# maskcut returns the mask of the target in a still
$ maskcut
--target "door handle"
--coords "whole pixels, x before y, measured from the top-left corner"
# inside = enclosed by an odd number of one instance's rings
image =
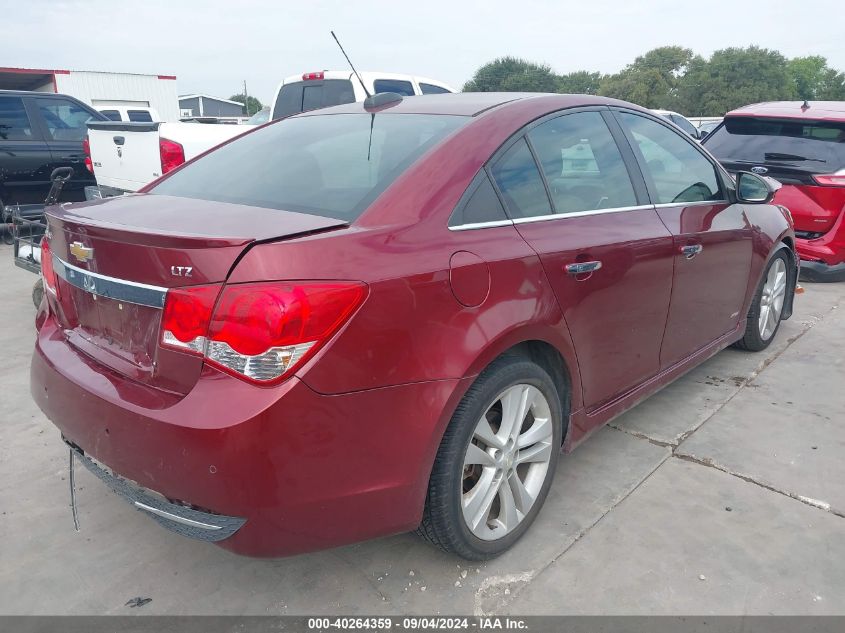
[[[565,271],[569,274],[574,276],[587,273],[592,273],[602,268],[602,261],[588,261],[586,262],[578,262],[565,265]]]
[[[680,251],[686,259],[693,259],[697,255],[703,250],[703,246],[700,244],[696,244],[692,245],[686,245],[681,247]]]

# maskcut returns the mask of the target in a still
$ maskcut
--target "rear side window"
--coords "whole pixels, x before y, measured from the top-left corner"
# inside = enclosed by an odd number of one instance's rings
[[[523,218],[547,215],[551,214],[551,209],[546,190],[536,164],[524,138],[514,143],[495,164],[492,168],[492,174],[504,198],[509,215],[513,218]]]
[[[56,98],[48,99],[35,99],[38,109],[46,125],[51,139],[58,141],[82,141],[85,136],[87,129],[86,125],[88,121],[94,118],[90,112],[76,103],[66,99]]]
[[[414,92],[413,87],[410,81],[386,79],[376,79],[374,82],[374,87],[375,93],[391,92],[406,96],[414,96]]]
[[[719,159],[752,163],[779,162],[793,167],[804,168],[815,173],[832,173],[845,167],[845,123],[837,122],[798,120],[783,120],[748,117],[728,117],[723,124],[707,138],[706,147]]]
[[[284,85],[279,92],[274,109],[274,118],[281,118],[302,112],[356,101],[351,80],[332,80],[296,82]]]
[[[486,173],[483,171],[479,181],[466,203],[456,209],[449,221],[449,226],[454,227],[469,224],[473,224],[507,220],[507,217],[500,201]]]
[[[643,167],[647,181],[651,181],[650,189],[655,203],[660,204],[700,202],[721,200],[723,196],[714,165],[686,138],[676,131],[649,119],[635,114],[624,112],[620,115],[624,126],[628,128],[642,157]]]
[[[556,213],[567,213],[620,207],[635,206],[638,202],[621,154],[601,114],[597,112],[582,112],[562,116],[552,119],[532,129],[528,135],[540,162],[550,190]]]
[[[172,174],[152,189],[150,193],[309,213],[353,222],[403,171],[425,152],[468,121],[468,117],[454,116],[381,113],[376,115],[362,114],[317,115],[294,117],[237,138]]]
[[[421,82],[419,84],[422,94],[447,94],[451,92],[443,87],[431,84]]]
[[[108,119],[114,121],[121,121],[121,113],[117,110],[101,110],[101,114],[102,114]]]
[[[0,140],[33,140],[32,128],[21,97],[0,97]]]
[[[152,117],[149,111],[143,110],[128,110],[127,114],[130,122],[153,122]]]

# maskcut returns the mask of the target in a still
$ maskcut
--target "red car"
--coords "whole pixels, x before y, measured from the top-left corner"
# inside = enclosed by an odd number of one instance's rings
[[[791,311],[797,264],[789,215],[771,203],[771,183],[747,172],[734,181],[705,150],[667,121],[631,104],[599,97],[487,93],[402,97],[395,95],[294,116],[247,133],[157,180],[141,194],[50,209],[42,262],[47,292],[39,311],[31,383],[34,398],[84,464],[133,505],[171,529],[250,556],[286,555],[416,529],[432,543],[466,558],[484,559],[504,551],[523,534],[542,508],[562,448],[569,451],[594,430],[730,344],[762,350]]]
[[[724,121],[703,143],[731,171],[747,170],[775,178],[783,185],[775,195],[774,202],[788,207],[794,219],[797,250],[801,259],[801,278],[810,281],[845,281],[845,102],[800,102],[773,102],[750,105],[728,113]]]

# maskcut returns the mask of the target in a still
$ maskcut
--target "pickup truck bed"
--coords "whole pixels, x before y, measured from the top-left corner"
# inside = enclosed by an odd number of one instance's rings
[[[138,190],[180,164],[234,137],[254,129],[254,126],[226,125],[175,122],[171,123],[154,123],[110,121],[96,121],[88,124],[88,139],[93,169],[101,195],[117,195]]]

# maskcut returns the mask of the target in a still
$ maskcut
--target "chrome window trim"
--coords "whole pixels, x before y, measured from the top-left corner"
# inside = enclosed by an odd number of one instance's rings
[[[70,284],[86,292],[118,301],[157,308],[163,308],[168,288],[119,279],[103,275],[82,269],[68,263],[53,255],[53,266],[56,274]]]
[[[658,203],[653,206],[656,208],[662,208],[677,207],[681,206],[685,207],[709,205],[726,204],[730,204],[730,201],[726,200],[716,200],[714,201],[706,201],[684,202]]]
[[[499,220],[474,223],[469,223],[453,226],[447,226],[448,230],[453,231],[461,231],[468,230],[489,228],[505,226],[509,226],[514,224],[513,220],[508,219],[506,220]]]
[[[620,207],[603,209],[589,210],[567,213],[559,213],[555,214],[514,219],[514,223],[517,224],[578,217],[585,217],[589,216],[630,211],[653,209],[654,205],[649,204],[647,205],[640,205],[625,207]]]

